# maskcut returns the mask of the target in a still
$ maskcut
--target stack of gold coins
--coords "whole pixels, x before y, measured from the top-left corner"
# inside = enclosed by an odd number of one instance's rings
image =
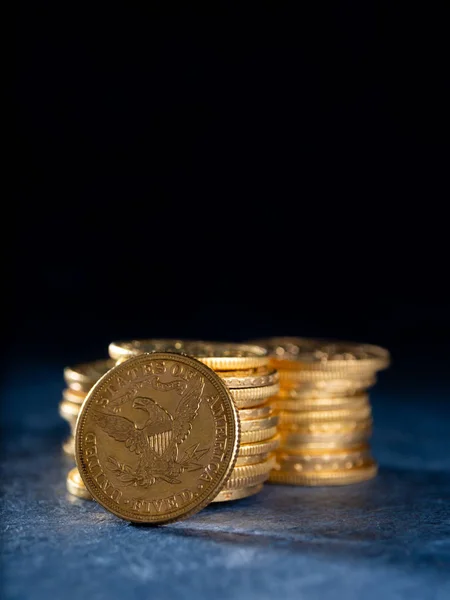
[[[59,415],[69,423],[71,432],[69,436],[63,443],[63,451],[69,456],[74,457],[74,437],[76,421],[82,404],[88,393],[94,384],[109,370],[114,366],[115,361],[109,358],[81,364],[71,367],[64,368],[64,379],[67,386],[63,391],[61,400],[59,406]]]
[[[279,418],[280,447],[277,451],[277,468],[272,471],[269,481],[276,483],[313,486],[350,484],[370,479],[377,474],[377,465],[370,453],[369,441],[372,431],[372,416],[367,390],[376,382],[376,372],[388,367],[390,360],[388,351],[377,346],[344,342],[336,342],[288,337],[283,337],[257,341],[267,348],[271,357],[271,365],[279,371],[281,389],[272,404]]]
[[[213,342],[176,340],[139,340],[128,342],[112,342],[109,347],[111,362],[101,361],[92,364],[89,373],[93,373],[95,364],[99,376],[111,368],[111,363],[120,365],[130,358],[145,354],[166,352],[191,356],[214,370],[228,389],[237,411],[240,424],[240,439],[236,462],[230,476],[222,489],[212,501],[217,502],[240,499],[256,494],[261,490],[275,464],[274,452],[280,443],[277,433],[278,416],[273,413],[271,402],[279,391],[279,377],[276,369],[269,365],[269,357],[267,351],[259,346]],[[73,494],[85,498],[90,496],[76,468],[69,472],[67,480],[68,490]],[[83,365],[65,370],[66,381],[70,387],[71,382],[76,385],[80,379],[80,372],[85,374],[89,366]],[[87,381],[81,392],[87,393]],[[89,383],[93,384],[92,378]]]

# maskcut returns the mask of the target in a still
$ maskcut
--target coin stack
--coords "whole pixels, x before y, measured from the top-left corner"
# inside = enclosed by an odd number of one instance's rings
[[[377,465],[370,453],[369,440],[372,430],[371,408],[367,391],[376,381],[376,372],[388,367],[390,359],[388,351],[376,346],[351,343],[284,337],[257,341],[268,349],[273,367],[278,369],[281,388],[272,405],[279,417],[280,446],[276,454],[278,464],[269,477],[272,483],[313,486],[350,484],[370,479],[377,474]]]
[[[74,443],[74,437],[76,422],[81,406],[88,393],[95,383],[109,370],[114,366],[115,361],[111,359],[106,359],[80,364],[74,367],[66,367],[64,370],[64,379],[67,386],[63,391],[61,400],[59,406],[59,415],[68,422],[71,430],[70,436],[63,443],[62,449],[68,456],[73,457],[75,452]]]
[[[275,464],[274,452],[280,443],[277,433],[278,417],[272,411],[272,400],[279,390],[279,377],[276,369],[270,366],[267,351],[257,346],[211,342],[176,340],[139,340],[128,342],[114,342],[109,345],[110,360],[96,362],[65,369],[65,378],[67,385],[60,408],[60,414],[70,422],[72,431],[83,400],[96,380],[115,364],[119,365],[127,359],[146,353],[168,352],[192,356],[215,371],[228,389],[237,409],[240,423],[240,442],[236,463],[226,483],[213,502],[235,500],[256,494],[261,490]],[[67,489],[74,495],[85,498],[90,496],[76,467],[70,471],[67,480]],[[66,452],[73,454],[74,448],[72,437],[64,446]]]

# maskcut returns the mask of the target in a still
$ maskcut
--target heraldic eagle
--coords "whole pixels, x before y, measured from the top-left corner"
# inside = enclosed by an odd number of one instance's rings
[[[135,453],[139,458],[139,463],[135,469],[120,463],[114,457],[109,457],[109,462],[113,465],[112,469],[121,476],[122,480],[129,484],[147,487],[154,484],[158,480],[162,480],[172,483],[179,483],[179,475],[184,471],[186,466],[184,462],[178,462],[178,446],[186,440],[192,430],[192,423],[197,415],[201,401],[205,383],[204,378],[200,378],[194,381],[192,386],[185,389],[173,416],[152,398],[137,396],[133,402],[133,408],[147,412],[148,418],[143,426],[137,427],[134,422],[122,416],[95,412],[96,423],[110,436],[119,442],[123,442],[130,452]],[[198,458],[207,451],[197,451],[197,445],[194,449],[190,458]]]

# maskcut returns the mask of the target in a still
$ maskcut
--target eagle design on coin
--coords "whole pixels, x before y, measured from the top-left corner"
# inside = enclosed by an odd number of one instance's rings
[[[174,484],[181,483],[180,477],[184,471],[193,471],[201,468],[197,461],[210,449],[200,449],[198,443],[186,449],[179,458],[179,446],[187,440],[192,429],[192,423],[198,413],[205,384],[204,378],[202,377],[193,382],[192,386],[188,387],[181,392],[181,398],[173,415],[150,397],[138,396],[134,398],[132,408],[147,412],[148,417],[143,425],[138,427],[132,420],[119,415],[96,412],[94,418],[99,427],[115,440],[123,443],[128,450],[140,457],[136,468],[120,462],[112,456],[108,457],[108,467],[123,484],[147,488],[161,480]]]

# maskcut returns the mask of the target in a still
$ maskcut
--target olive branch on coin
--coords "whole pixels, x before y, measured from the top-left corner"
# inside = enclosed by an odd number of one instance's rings
[[[127,486],[138,486],[147,487],[155,483],[158,478],[169,483],[180,483],[179,479],[173,477],[166,473],[158,473],[153,477],[147,478],[142,474],[137,473],[131,466],[124,463],[119,462],[115,457],[109,456],[107,460],[107,465],[111,472],[115,474],[117,478]],[[201,469],[202,465],[197,461],[208,452],[209,448],[203,449],[199,449],[199,442],[187,448],[184,452],[182,459],[173,463],[179,468],[180,474],[186,471],[191,472]]]

